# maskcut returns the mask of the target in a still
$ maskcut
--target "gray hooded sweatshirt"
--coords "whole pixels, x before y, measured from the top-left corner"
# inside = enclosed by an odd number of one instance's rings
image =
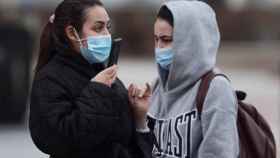
[[[222,77],[217,77],[212,81],[204,103],[201,119],[198,119],[198,115],[195,100],[202,75],[215,67],[217,51],[220,43],[220,36],[215,13],[206,3],[197,1],[184,1],[170,1],[163,4],[171,11],[174,19],[173,42],[172,48],[174,55],[173,62],[170,67],[169,73],[167,79],[162,79],[162,77],[158,77],[158,84],[155,85],[153,94],[150,100],[150,109],[147,115],[155,121],[154,131],[159,147],[154,146],[153,153],[154,157],[179,158],[237,158],[239,154],[239,144],[237,127],[236,123],[237,117],[237,105],[235,93],[228,80]],[[159,69],[159,73],[163,72]]]

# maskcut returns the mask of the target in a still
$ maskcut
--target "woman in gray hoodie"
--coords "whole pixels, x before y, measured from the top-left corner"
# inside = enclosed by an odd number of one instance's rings
[[[137,122],[138,131],[147,132],[150,130],[154,133],[156,141],[147,141],[147,146],[153,146],[152,157],[179,158],[237,158],[239,154],[239,142],[236,122],[237,118],[237,105],[235,93],[228,80],[220,76],[213,79],[205,99],[201,119],[199,119],[195,100],[201,80],[201,77],[215,67],[217,53],[220,42],[220,36],[215,13],[212,8],[203,2],[195,1],[180,1],[170,1],[163,4],[158,14],[155,24],[155,54],[159,75],[151,95],[149,88],[143,91],[133,84],[129,88],[129,95]]]

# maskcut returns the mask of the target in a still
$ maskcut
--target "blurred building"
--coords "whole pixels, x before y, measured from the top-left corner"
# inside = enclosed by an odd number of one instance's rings
[[[216,10],[223,41],[253,41],[280,40],[280,21],[278,20],[280,16],[280,0],[203,0],[211,5]],[[114,31],[115,36],[121,36],[124,40],[123,48],[127,54],[140,54],[138,55],[148,54],[152,51],[153,43],[153,25],[156,13],[160,5],[164,0],[102,0],[106,8],[107,8],[114,23]],[[47,22],[48,18],[52,13],[57,5],[62,0],[0,0],[0,6],[9,14],[9,10],[13,10],[10,14],[14,15],[16,10],[18,10],[19,14],[18,18],[22,18],[27,26],[34,34],[37,39],[43,25]]]

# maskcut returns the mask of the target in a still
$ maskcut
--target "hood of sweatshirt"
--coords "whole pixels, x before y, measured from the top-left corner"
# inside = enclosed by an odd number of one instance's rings
[[[172,91],[182,89],[181,87],[187,87],[195,82],[204,74],[215,66],[216,60],[217,51],[219,47],[220,41],[220,35],[216,19],[215,11],[210,7],[206,4],[202,2],[196,1],[170,1],[163,4],[165,6],[170,10],[173,16],[174,22],[173,39],[173,43],[172,47],[174,55],[173,62],[171,65],[170,70],[165,89],[167,91]]]

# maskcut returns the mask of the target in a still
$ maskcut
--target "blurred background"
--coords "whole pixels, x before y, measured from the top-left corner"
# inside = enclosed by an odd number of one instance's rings
[[[280,110],[279,106],[280,96],[280,0],[203,0],[212,6],[216,11],[222,37],[222,41],[218,57],[218,66],[230,77],[233,84],[236,89],[245,90],[248,94],[247,102],[254,104],[260,112],[268,120],[277,141],[279,151],[280,133]],[[47,156],[39,151],[33,144],[28,131],[28,94],[32,81],[33,71],[38,55],[39,38],[43,27],[48,21],[49,17],[53,12],[55,8],[61,0],[0,0],[0,104],[0,157],[3,158],[47,158]],[[153,54],[153,24],[155,20],[155,16],[163,0],[102,0],[110,15],[113,22],[113,33],[114,37],[123,37],[122,49],[119,64],[119,76],[124,82],[127,85],[132,82],[140,84],[153,81],[157,75],[157,72]]]

